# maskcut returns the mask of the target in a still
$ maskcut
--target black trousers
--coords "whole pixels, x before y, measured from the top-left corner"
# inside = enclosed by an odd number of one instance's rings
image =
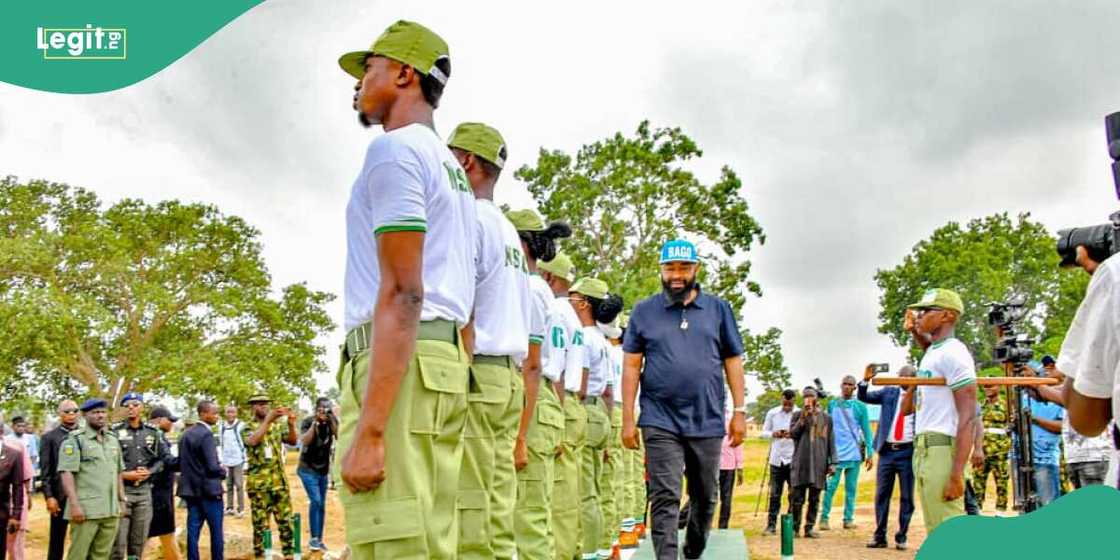
[[[779,466],[769,465],[769,474],[770,478],[768,510],[768,527],[776,527],[777,519],[780,511],[782,494],[785,487],[789,487],[790,496],[792,501],[791,469],[791,465],[788,464]]]
[[[721,469],[719,473],[719,494],[720,508],[718,522],[718,529],[727,529],[731,512],[732,500],[737,470],[723,470]]]
[[[808,494],[808,507],[804,521],[805,530],[808,531],[813,528],[818,515],[820,496],[822,489],[807,485],[793,487],[791,492],[790,505],[794,533],[797,533],[802,524],[802,509],[806,501],[806,494]]]
[[[48,549],[47,554],[47,560],[63,560],[64,556],[64,548],[69,524],[60,511],[58,516],[50,516]],[[66,500],[62,498],[59,502],[60,507],[65,510]]]
[[[914,500],[914,475],[912,467],[913,448],[911,446],[900,449],[891,449],[889,444],[885,444],[879,453],[875,498],[876,527],[873,538],[877,542],[885,543],[890,511],[890,504],[895,485],[895,481],[897,477],[900,495],[899,527],[894,536],[896,543],[906,543],[909,524],[915,509]],[[969,491],[972,485],[966,484]]]
[[[687,438],[658,428],[644,427],[642,431],[649,471],[649,498],[651,510],[651,532],[656,558],[660,560],[678,560],[677,523],[680,508],[682,475],[686,477],[690,509],[683,552],[685,558],[699,558],[706,546],[717,498],[721,437],[707,438]]]

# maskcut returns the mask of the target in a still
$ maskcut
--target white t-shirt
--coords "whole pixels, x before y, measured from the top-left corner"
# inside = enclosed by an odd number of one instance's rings
[[[618,404],[622,404],[622,397],[623,351],[621,345],[612,345],[608,339],[607,343],[608,355],[612,374],[612,378],[610,384],[612,388],[614,402]]]
[[[544,365],[547,358],[547,353],[544,348],[546,335],[551,321],[553,295],[551,290],[539,275],[530,272],[528,283],[530,307],[529,314],[529,333],[528,340],[530,344],[537,344],[542,346],[541,351],[542,373],[551,381],[555,381],[561,378],[558,374],[554,377],[549,377],[545,371]]]
[[[516,229],[491,200],[478,200],[476,205],[478,217],[477,256],[477,277],[474,316],[475,339],[474,354],[493,356],[510,356],[518,364],[527,356],[530,331],[530,314],[532,310],[528,267]]]
[[[1074,390],[1085,396],[1104,399],[1112,398],[1112,418],[1120,418],[1120,258],[1114,255],[1101,263],[1091,278],[1085,297],[1080,305],[1064,340],[1056,367],[1074,380]]]
[[[958,426],[958,417],[953,392],[970,384],[976,382],[975,364],[968,350],[963,343],[953,337],[934,344],[928,348],[920,362],[917,378],[946,378],[946,386],[918,386],[915,404],[916,410],[915,433],[935,432],[955,437]]]
[[[584,365],[589,371],[587,396],[597,397],[602,394],[613,375],[611,363],[607,348],[608,344],[605,337],[596,325],[583,327],[584,337],[584,343],[586,347]]]
[[[565,391],[578,392],[581,386],[585,351],[583,330],[579,320],[566,295],[552,298],[552,306],[554,323],[550,326],[546,349],[549,356],[548,365],[549,369],[562,373]]]
[[[372,319],[380,285],[380,276],[377,237],[381,233],[397,231],[424,231],[422,275],[424,291],[420,320],[447,319],[464,326],[468,321],[474,305],[476,214],[474,197],[464,173],[444,141],[432,129],[420,124],[411,124],[375,138],[368,147],[363,167],[353,185],[346,213],[347,233],[347,263],[345,277],[344,328],[348,331]]]

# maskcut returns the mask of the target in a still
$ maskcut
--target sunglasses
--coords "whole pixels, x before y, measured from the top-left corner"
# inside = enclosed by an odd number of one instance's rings
[[[78,413],[80,409],[74,408],[70,409],[65,409],[60,411],[61,414],[71,414]]]
[[[914,311],[914,318],[919,319],[929,312],[939,312],[944,310],[940,308],[930,307],[932,308],[919,308]]]

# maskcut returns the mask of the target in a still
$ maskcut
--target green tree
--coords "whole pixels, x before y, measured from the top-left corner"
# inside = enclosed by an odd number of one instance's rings
[[[562,247],[572,258],[581,275],[593,274],[605,280],[629,305],[661,289],[657,266],[660,245],[667,240],[681,236],[697,243],[703,255],[703,278],[706,289],[728,300],[736,311],[742,308],[748,293],[762,294],[757,283],[749,279],[750,262],[745,256],[755,242],[765,242],[761,225],[749,214],[740,179],[731,168],[724,166],[716,183],[704,184],[685,166],[703,155],[696,143],[678,128],[651,128],[648,122],[641,122],[634,136],[619,134],[584,146],[573,156],[561,151],[541,149],[535,166],[521,166],[515,176],[526,183],[545,217],[565,220],[574,228],[574,236]]]
[[[20,184],[14,176],[0,180],[0,322],[7,337],[0,349],[0,379],[10,394],[46,397],[97,395],[117,400],[128,390],[188,398],[207,395],[228,402],[261,390],[283,400],[312,391],[314,372],[325,371],[324,349],[314,341],[334,327],[323,306],[334,298],[331,294],[314,291],[299,283],[272,293],[271,280],[260,253],[259,232],[238,217],[222,215],[214,206],[167,201],[152,205],[129,198],[105,208],[92,192],[67,185],[35,180]]]
[[[1084,293],[1088,275],[1059,270],[1054,238],[1042,224],[1029,220],[1029,214],[1021,214],[1014,220],[1003,213],[969,221],[965,226],[951,222],[937,229],[928,239],[920,241],[897,267],[877,271],[875,279],[880,291],[879,331],[887,335],[899,346],[910,346],[911,357],[918,358],[920,351],[903,329],[904,312],[907,305],[920,299],[925,290],[938,287],[953,289],[961,295],[965,308],[955,335],[968,346],[975,359],[984,364],[990,363],[996,339],[993,329],[987,324],[988,303],[1022,296],[1026,304],[1025,330],[1037,341],[1050,341],[1036,348],[1042,350],[1059,344]]]
[[[780,341],[782,332],[779,328],[771,327],[766,332],[756,335],[751,334],[749,330],[745,330],[742,334],[744,345],[743,363],[746,375],[756,377],[763,387],[764,392],[775,392],[780,394],[782,390],[790,387],[791,379],[791,374],[785,364]]]

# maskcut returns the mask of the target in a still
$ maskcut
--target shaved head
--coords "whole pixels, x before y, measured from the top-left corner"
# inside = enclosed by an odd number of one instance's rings
[[[57,412],[61,413],[66,410],[71,409],[78,408],[77,403],[72,400],[68,399],[60,402],[57,408]]]

